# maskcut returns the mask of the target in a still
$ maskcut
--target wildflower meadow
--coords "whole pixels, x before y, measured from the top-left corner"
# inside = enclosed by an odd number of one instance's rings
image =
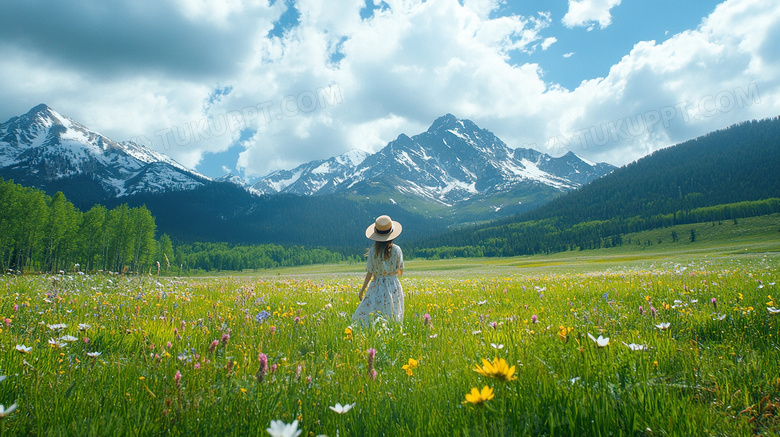
[[[523,269],[415,275],[411,261],[402,280],[407,299],[404,324],[390,323],[377,313],[372,327],[357,326],[351,322],[362,274],[232,277],[183,279],[142,276],[60,274],[0,277],[0,432],[10,435],[288,435],[292,436],[463,435],[778,435],[780,391],[780,295],[778,262],[765,256],[737,257],[714,262],[705,259],[622,268],[566,270]]]

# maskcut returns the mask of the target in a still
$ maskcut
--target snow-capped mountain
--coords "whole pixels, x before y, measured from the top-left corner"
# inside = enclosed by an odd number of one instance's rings
[[[351,176],[355,167],[361,164],[370,154],[360,150],[351,150],[341,155],[325,160],[316,160],[301,165],[291,170],[278,170],[264,177],[252,186],[253,191],[266,194],[286,193],[302,195],[327,194],[334,193],[337,186]]]
[[[128,196],[136,194],[186,190],[198,188],[211,179],[183,166],[169,157],[133,142],[115,142],[42,104],[33,108],[25,114],[11,119],[0,125],[0,175],[28,186],[56,188],[58,184],[65,185],[77,181],[85,189],[103,191],[102,196],[106,198]]]
[[[351,160],[342,156],[323,161],[313,161],[293,169],[274,172],[257,183],[253,187],[265,193],[292,193],[306,195],[338,193],[365,195],[375,194],[382,189],[450,206],[469,201],[473,202],[498,196],[521,197],[523,191],[538,193],[542,191],[548,196],[577,188],[611,172],[615,167],[609,164],[587,162],[571,152],[558,158],[530,149],[511,149],[490,131],[480,128],[472,122],[448,114],[437,119],[426,132],[411,137],[402,134],[377,153],[370,155],[361,154]],[[491,205],[494,210],[500,209],[502,205]]]

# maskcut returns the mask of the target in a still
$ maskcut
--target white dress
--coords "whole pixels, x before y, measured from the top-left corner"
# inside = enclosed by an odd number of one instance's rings
[[[404,266],[402,251],[400,247],[393,244],[391,251],[391,255],[388,260],[384,260],[382,256],[376,258],[373,245],[369,250],[366,269],[373,277],[367,288],[365,295],[352,317],[353,321],[368,326],[377,318],[381,316],[387,320],[392,321],[402,322],[404,314],[404,296],[401,284],[396,274],[398,270],[402,270]]]

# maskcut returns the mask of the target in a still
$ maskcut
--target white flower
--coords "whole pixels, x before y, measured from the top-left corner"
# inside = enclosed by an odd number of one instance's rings
[[[61,343],[59,340],[52,338],[51,337],[48,341],[49,344],[54,347],[59,348],[65,347],[66,345],[65,343]]]
[[[669,322],[665,322],[663,323],[662,323],[655,325],[655,327],[661,330],[664,330],[669,328],[670,324]]]
[[[96,358],[98,357],[103,353],[99,352],[88,352],[87,355],[88,356],[92,358]]]
[[[429,338],[433,339],[437,338],[438,334],[432,334],[434,335],[430,335]]]
[[[721,321],[725,319],[726,318],[726,314],[720,314],[717,316],[717,320]]]
[[[78,327],[79,330],[82,331],[87,330],[91,328],[91,325],[87,324],[79,324]]]
[[[505,346],[502,344],[501,344],[490,343],[493,348],[497,349],[501,349]]]
[[[475,335],[479,334],[483,331],[479,330],[476,330],[471,332],[473,333],[471,334]]]
[[[4,381],[7,377],[8,376],[2,375],[0,375],[0,382]]]
[[[637,351],[646,350],[647,348],[647,346],[645,345],[635,344],[636,343],[626,344],[624,341],[623,344],[633,351]]]
[[[767,307],[767,310],[772,314],[780,313],[780,309],[779,309],[775,307]]]
[[[29,353],[32,351],[32,347],[26,347],[26,346],[22,344],[23,345],[16,345],[16,350],[21,353]]]
[[[3,405],[0,405],[0,417],[5,417],[9,415],[17,409],[17,405],[18,404],[14,403],[6,409]]]
[[[294,420],[291,424],[286,424],[280,420],[276,420],[270,422],[270,427],[265,430],[273,437],[296,437],[300,435],[302,431],[298,429],[298,420]]]
[[[47,327],[53,331],[57,331],[67,328],[67,324],[48,324]]]
[[[609,337],[604,338],[600,334],[598,338],[595,338],[592,334],[588,333],[589,338],[595,342],[599,348],[603,348],[609,344]]]
[[[77,339],[79,338],[68,335],[67,335],[60,337],[60,341],[61,340],[69,342],[73,342],[79,340]]]
[[[296,300],[296,304],[299,304],[297,305],[303,306],[307,304],[307,302],[297,302]]]
[[[485,304],[486,302],[487,304],[487,300],[484,300],[479,302],[476,304],[480,305],[480,306]]]
[[[338,403],[334,406],[330,406],[329,408],[335,412],[339,414],[343,414],[346,413],[356,405],[356,403],[342,405]]]

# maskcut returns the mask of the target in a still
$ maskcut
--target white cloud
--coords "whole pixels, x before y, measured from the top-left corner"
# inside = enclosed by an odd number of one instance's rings
[[[637,43],[629,54],[611,68],[608,76],[583,82],[575,91],[551,91],[545,96],[553,107],[561,109],[560,116],[548,118],[555,121],[548,125],[544,142],[553,149],[574,151],[596,160],[606,160],[616,164],[624,164],[653,151],[744,120],[772,116],[780,112],[780,58],[774,41],[780,32],[780,5],[754,0],[730,0],[718,6],[698,29],[680,33],[659,44],[653,41]]]
[[[402,133],[413,135],[424,131],[434,119],[448,112],[491,130],[511,147],[530,145],[557,155],[571,150],[590,159],[622,164],[657,149],[742,120],[779,114],[780,106],[780,5],[759,0],[727,0],[696,28],[673,36],[662,43],[640,42],[602,78],[592,78],[571,91],[543,81],[540,65],[510,59],[514,53],[526,56],[559,42],[550,32],[551,17],[544,13],[529,17],[496,14],[501,1],[389,0],[368,19],[360,19],[364,1],[331,2],[303,0],[296,3],[300,23],[278,38],[267,34],[284,11],[286,2],[230,2],[218,5],[196,0],[150,4],[154,13],[143,13],[135,2],[118,3],[119,13],[110,8],[92,10],[94,18],[86,18],[64,7],[57,12],[73,21],[57,27],[61,41],[47,47],[46,34],[34,20],[35,0],[27,11],[24,2],[13,3],[8,11],[22,26],[0,16],[0,77],[11,86],[0,87],[0,119],[4,120],[43,103],[117,140],[142,139],[188,166],[194,166],[209,152],[224,151],[240,139],[245,149],[236,165],[253,176],[358,149],[374,152]],[[591,3],[570,1],[570,22],[609,25],[609,10],[620,2]],[[676,117],[627,132],[626,124],[670,109],[685,108]],[[120,32],[105,40],[105,48],[89,35],[113,27]],[[728,108],[729,93],[746,95],[750,103]],[[207,105],[215,89],[226,87],[231,90]],[[712,111],[702,115],[698,107],[702,100]],[[724,105],[708,105],[719,94]],[[606,132],[607,142],[594,137]],[[94,52],[110,57],[92,59]],[[192,128],[203,130],[195,138]],[[692,106],[674,106],[689,101]]]
[[[620,5],[621,0],[569,0],[569,9],[562,20],[563,24],[570,28],[580,26],[589,26],[588,30],[592,30],[595,23],[598,23],[599,27],[603,29],[611,24],[611,9],[616,6]]]

